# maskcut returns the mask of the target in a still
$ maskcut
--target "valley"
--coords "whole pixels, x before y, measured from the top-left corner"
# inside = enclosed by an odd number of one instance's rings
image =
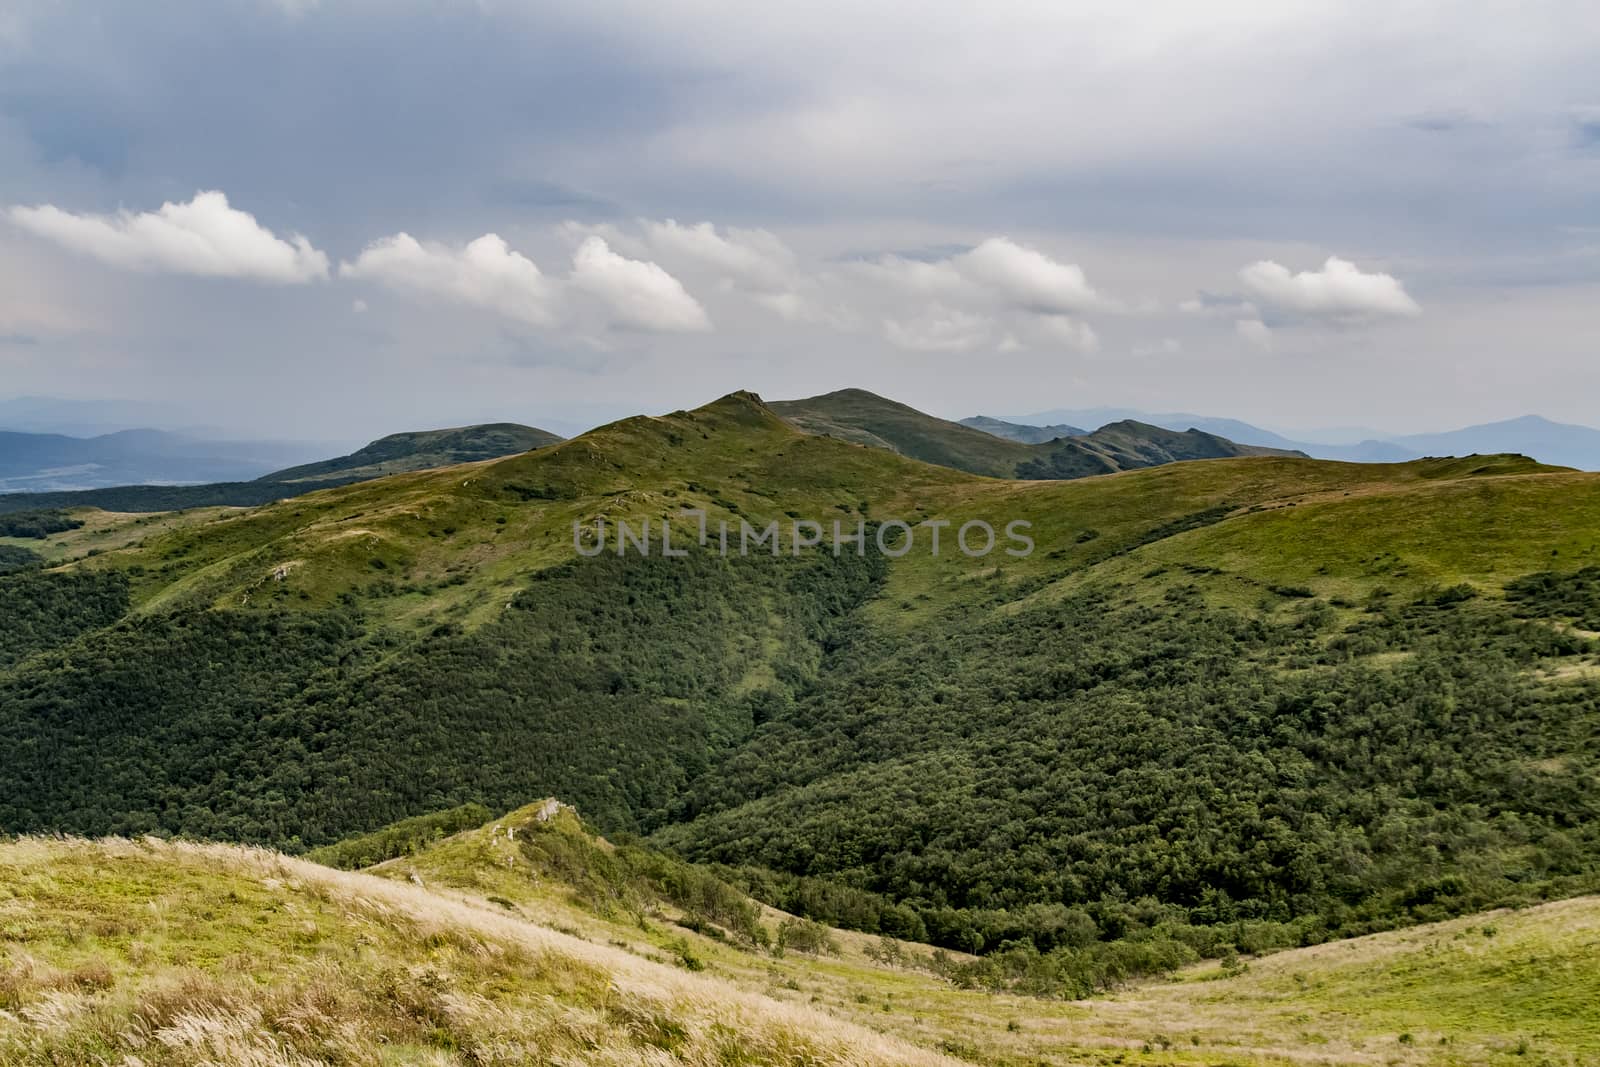
[[[1600,478],[1505,455],[1366,466],[1270,454],[1188,461],[1068,481],[992,479],[792,426],[753,394],[735,393],[693,411],[629,419],[532,451],[333,486],[258,507],[136,515],[73,512],[81,526],[12,541],[48,550],[44,565],[0,579],[0,611],[9,622],[0,678],[0,831],[231,842],[364,866],[388,856],[433,894],[441,883],[518,904],[528,890],[451,850],[436,862],[407,822],[459,834],[451,809],[481,820],[553,794],[642,859],[651,884],[696,885],[722,903],[712,925],[792,914],[794,935],[872,947],[887,937],[935,968],[805,961],[823,1009],[907,1043],[904,1063],[937,1050],[976,1062],[1072,1062],[1117,1054],[1159,1062],[1358,1060],[1485,1063],[1525,1045],[1580,1063],[1591,1035],[1508,1014],[1501,1030],[1477,1032],[1448,1013],[1446,986],[1400,1003],[1383,992],[1418,944],[1453,953],[1491,927],[1600,891],[1596,707],[1600,689]],[[1037,548],[1027,556],[852,552],[579,556],[572,527],[678,519],[686,508],[734,525],[804,520],[1026,523]],[[6,848],[115,853],[230,872],[301,862],[204,846],[56,844],[24,837]],[[757,996],[784,998],[764,959],[782,917],[748,950],[685,942]],[[546,874],[595,906],[615,895],[590,876],[611,863],[586,845]],[[1593,970],[1553,949],[1536,964],[1591,983]],[[879,995],[918,1002],[909,1022],[876,1018]],[[1468,952],[1461,988],[1481,980]]]

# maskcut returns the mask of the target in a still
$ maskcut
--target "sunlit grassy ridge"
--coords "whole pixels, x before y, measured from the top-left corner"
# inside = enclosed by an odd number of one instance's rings
[[[24,840],[0,848],[0,1059],[7,1064],[404,1064],[647,1063],[754,1064],[936,1064],[942,1058],[798,1006],[782,1005],[503,913],[495,904],[470,902],[265,853],[218,846]]]
[[[224,607],[320,607],[353,595],[395,622],[418,623],[449,617],[479,623],[532,572],[572,559],[572,523],[661,521],[694,507],[734,526],[800,518],[853,531],[857,521],[948,519],[938,559],[928,554],[929,531],[920,529],[918,547],[891,566],[886,601],[918,607],[960,596],[965,579],[1000,569],[1005,580],[1123,578],[1175,560],[1242,573],[1260,583],[1313,581],[1350,595],[1379,584],[1410,589],[1438,581],[1493,581],[1545,565],[1573,568],[1597,559],[1595,540],[1585,536],[1600,508],[1600,478],[1544,467],[1520,457],[1483,457],[1370,466],[1279,457],[1205,460],[1066,482],[1019,482],[975,477],[849,442],[799,433],[748,394],[735,394],[696,411],[624,420],[533,453],[343,487],[220,518],[208,511],[177,532],[148,531],[142,543],[84,565],[138,568],[134,598],[149,610],[196,603]],[[1014,519],[1026,522],[1036,550],[1024,560],[996,552],[971,560],[955,550],[955,532],[972,519],[1001,530]],[[398,586],[404,595],[373,601],[368,591]],[[1405,559],[1375,561],[1385,552]]]
[[[0,1061],[9,1064],[584,1064],[1111,1064],[1585,1064],[1600,1056],[1600,899],[1584,898],[1190,970],[1089,1001],[1062,1002],[956,988],[929,971],[926,950],[836,931],[837,954],[768,950],[685,928],[682,909],[657,900],[638,908],[612,908],[591,893],[595,872],[575,863],[554,871],[525,840],[566,841],[590,864],[611,848],[552,802],[529,807],[363,873],[340,872],[263,851],[152,841],[19,840],[0,845]]]

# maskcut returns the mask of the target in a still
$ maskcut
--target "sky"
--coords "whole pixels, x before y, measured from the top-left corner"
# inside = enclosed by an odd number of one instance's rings
[[[1600,11],[1592,0],[1169,2],[839,2],[726,4],[676,0],[574,4],[333,0],[9,0],[0,9],[0,398],[34,395],[161,405],[178,419],[246,436],[352,441],[398,430],[506,419],[571,432],[613,417],[694,406],[741,387],[778,399],[862,386],[947,417],[1110,406],[1231,416],[1290,431],[1337,425],[1420,432],[1531,413],[1593,424],[1600,379]]]

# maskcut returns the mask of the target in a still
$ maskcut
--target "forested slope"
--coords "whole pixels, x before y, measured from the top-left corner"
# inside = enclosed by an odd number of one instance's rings
[[[1041,952],[1161,925],[1192,952],[1295,943],[1584,890],[1600,870],[1597,774],[1600,480],[1506,456],[1374,466],[1277,457],[1213,459],[1066,482],[993,481],[793,429],[747,393],[687,413],[626,420],[529,454],[330,489],[266,507],[150,526],[140,540],[0,582],[0,602],[18,623],[0,677],[0,830],[177,833],[303,848],[467,802],[502,810],[551,793],[577,803],[604,829],[634,831],[725,871],[763,899],[834,923],[992,953],[1011,943]],[[1027,521],[1037,548],[1024,557],[839,552],[726,559],[707,547],[680,558],[575,555],[572,523],[659,521],[687,507],[730,522]]]

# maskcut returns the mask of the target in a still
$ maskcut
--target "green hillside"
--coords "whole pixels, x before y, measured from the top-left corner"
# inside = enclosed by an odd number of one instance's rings
[[[1033,479],[1072,479],[1187,460],[1262,455],[1296,455],[1277,450],[1241,445],[1198,430],[1179,432],[1131,421],[1111,424],[1093,432],[1066,436],[1055,434],[1033,441],[1022,440],[1017,429],[999,434],[937,418],[863,390],[848,389],[802,400],[771,403],[770,408],[802,431],[896,452],[914,459],[991,477]],[[1002,429],[1009,424],[997,423],[993,429]]]
[[[1600,696],[1600,479],[1507,456],[1363,466],[1280,456],[1212,459],[1069,481],[992,480],[796,429],[747,393],[693,411],[629,419],[535,452],[322,490],[266,507],[99,525],[49,535],[56,567],[0,578],[0,612],[10,623],[0,682],[0,831],[161,832],[304,849],[467,803],[502,812],[555,792],[611,833],[630,832],[703,862],[769,904],[873,936],[892,931],[993,960],[1024,945],[1046,957],[1076,937],[1115,945],[1129,929],[1158,926],[1195,956],[1297,945],[1592,891],[1600,868],[1597,701]],[[697,546],[684,558],[575,554],[572,523],[662,521],[686,508],[737,524],[949,520],[944,552],[724,556]],[[970,558],[949,548],[954,529],[971,520],[1030,523],[1031,555]]]
[[[560,436],[536,428],[510,423],[495,423],[449,429],[400,433],[380,438],[349,455],[276,471],[259,479],[264,482],[287,483],[363,480],[399,473],[500,457],[545,447],[563,440]]]
[[[154,840],[19,839],[0,844],[0,1060],[9,1064],[141,1063],[154,1067],[208,1063],[465,1065],[534,1063],[872,1065],[1287,1064],[1381,1062],[1400,1065],[1587,1063],[1600,1054],[1600,1034],[1590,1007],[1600,995],[1600,900],[1589,897],[1313,947],[1185,966],[1168,976],[1119,980],[1114,989],[1080,1001],[1033,992],[1038,961],[1008,976],[960,954],[803,923],[743,898],[713,877],[637,845],[596,838],[571,809],[548,800],[451,836],[430,836],[403,855],[363,873],[337,870],[265,851]]]
[[[1018,466],[1036,457],[1035,449],[950,421],[930,416],[910,407],[859,389],[846,389],[801,400],[772,402],[769,408],[806,433],[827,435],[857,444],[886,449],[925,462],[995,477],[1012,478]]]

